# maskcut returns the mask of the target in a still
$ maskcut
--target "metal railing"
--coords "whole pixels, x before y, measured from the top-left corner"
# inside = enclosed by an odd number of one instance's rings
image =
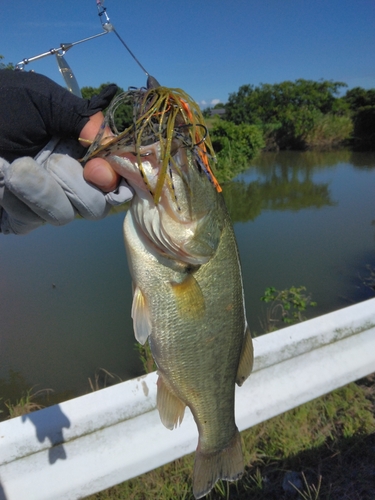
[[[0,500],[71,500],[81,498],[148,471],[195,450],[197,439],[196,426],[188,408],[181,426],[173,431],[166,430],[161,423],[156,408],[156,372],[20,417],[0,423]],[[254,371],[242,387],[236,389],[236,421],[241,431],[375,371],[375,298],[346,308],[254,339],[255,357]]]

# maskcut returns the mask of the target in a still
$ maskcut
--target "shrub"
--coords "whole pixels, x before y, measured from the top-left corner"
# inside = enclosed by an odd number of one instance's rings
[[[353,131],[353,122],[349,116],[342,116],[329,113],[324,115],[322,114],[316,118],[315,122],[312,127],[303,139],[307,148],[326,148],[335,147],[341,144],[350,138]]]
[[[260,150],[264,147],[264,143],[262,131],[256,125],[242,124],[237,125],[224,120],[216,120],[210,132],[212,143],[218,159],[217,171],[217,175],[219,182],[231,179],[243,171],[248,168],[250,160],[258,154]]]

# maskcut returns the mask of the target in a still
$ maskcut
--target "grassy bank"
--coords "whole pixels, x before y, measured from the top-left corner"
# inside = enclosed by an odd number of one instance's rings
[[[242,437],[246,470],[242,479],[236,483],[219,482],[207,499],[212,500],[284,500],[292,498],[310,500],[369,500],[375,498],[375,420],[374,415],[375,393],[375,375],[344,387],[243,432]],[[91,500],[180,500],[193,500],[191,478],[193,466],[193,454],[87,498]]]

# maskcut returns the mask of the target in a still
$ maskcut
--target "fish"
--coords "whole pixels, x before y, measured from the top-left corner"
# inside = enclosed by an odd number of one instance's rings
[[[143,344],[148,341],[158,370],[157,393],[157,406],[161,420],[165,427],[172,430],[182,422],[186,406],[190,408],[199,432],[193,474],[193,495],[198,499],[208,494],[219,479],[234,481],[240,478],[244,469],[240,435],[235,422],[235,384],[242,385],[253,368],[253,345],[246,318],[244,296],[239,255],[233,228],[220,187],[209,165],[209,142],[203,120],[191,98],[181,91],[159,87],[148,91],[132,105],[141,109],[129,130],[108,143],[93,149],[90,156],[102,156],[133,187],[134,195],[123,225],[126,252],[133,283],[132,316],[136,340]]]

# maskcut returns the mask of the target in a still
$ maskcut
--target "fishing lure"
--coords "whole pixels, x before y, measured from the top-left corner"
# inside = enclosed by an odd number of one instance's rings
[[[198,105],[187,93],[180,89],[158,86],[153,88],[131,89],[121,94],[114,99],[109,107],[101,129],[82,161],[85,162],[91,158],[100,154],[104,157],[125,147],[134,146],[138,161],[139,169],[148,189],[152,195],[156,205],[159,201],[164,183],[166,179],[169,165],[172,164],[177,168],[173,159],[172,142],[174,138],[179,139],[184,145],[192,151],[197,165],[208,177],[219,193],[221,188],[214,175],[212,165],[216,159],[207,128],[204,124],[204,118]],[[161,151],[162,165],[155,188],[153,191],[142,166],[142,157],[141,148],[159,141]],[[121,104],[131,105],[133,112],[133,123],[120,134],[115,125],[115,117],[116,111]],[[117,135],[111,140],[102,145],[104,129],[108,126]]]

